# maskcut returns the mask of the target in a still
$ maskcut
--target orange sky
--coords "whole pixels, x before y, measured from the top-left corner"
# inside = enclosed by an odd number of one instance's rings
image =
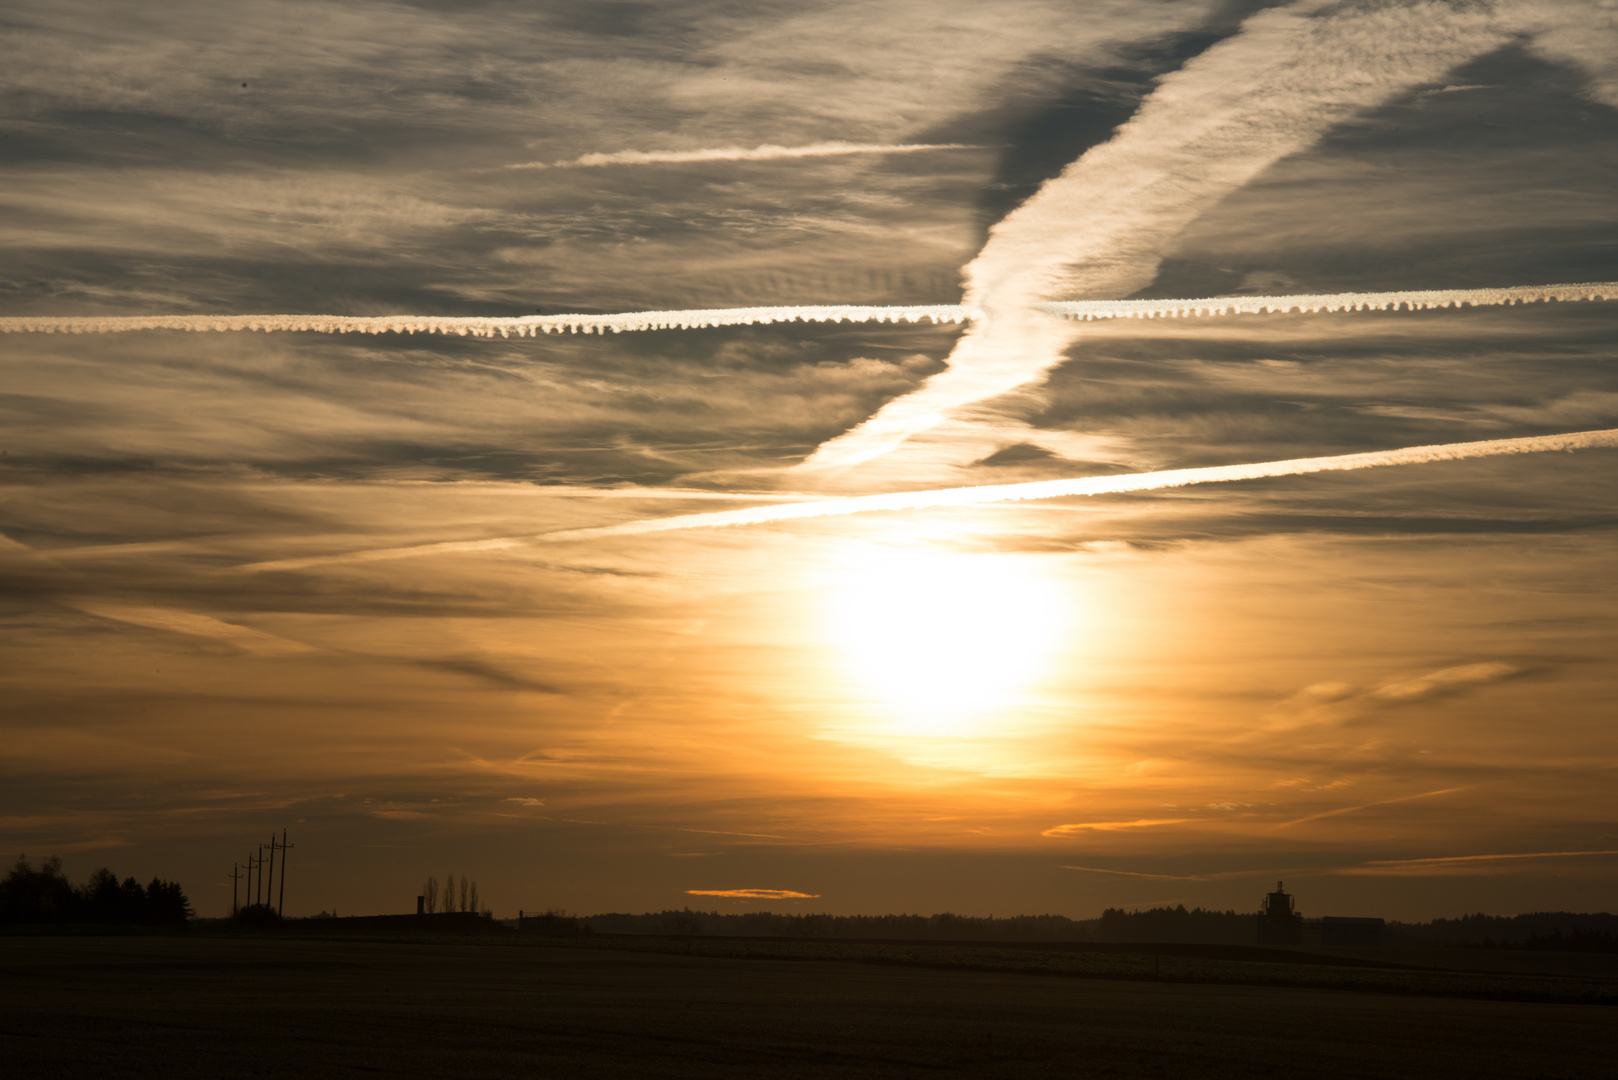
[[[228,908],[229,869],[276,828],[294,840],[288,913],[406,911],[427,875],[471,875],[495,911],[721,909],[1098,914],[1103,907],[1183,903],[1246,910],[1280,877],[1311,916],[1611,909],[1618,873],[1612,659],[1618,638],[1612,449],[1445,462],[1084,498],[883,513],[643,535],[547,535],[686,514],[832,497],[1220,465],[1618,427],[1611,345],[1618,303],[1061,324],[1032,305],[1049,300],[1484,287],[1618,279],[1618,83],[1566,30],[1607,31],[1581,7],[1525,29],[1505,7],[1379,2],[1354,17],[1303,2],[1244,17],[1208,3],[1110,4],[1053,44],[1058,6],[1027,0],[984,22],[981,5],[825,4],[731,15],[679,4],[621,25],[585,6],[537,12],[317,11],[279,3],[240,23],[25,4],[26,62],[9,74],[2,316],[267,313],[501,315],[810,303],[984,304],[978,324],[783,324],[542,339],[235,333],[0,335],[0,697],[0,850],[181,880],[203,915]],[[802,157],[727,152],[831,141],[966,148]],[[618,153],[598,168],[506,169]],[[1360,49],[1364,81],[1339,76]]]

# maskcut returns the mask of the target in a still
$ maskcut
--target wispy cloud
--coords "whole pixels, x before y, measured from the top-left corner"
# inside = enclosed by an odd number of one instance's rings
[[[1450,794],[1467,789],[1463,787],[1454,787],[1414,794],[1321,812],[1277,824],[1272,828],[1280,829],[1308,823],[1332,817],[1350,814],[1377,807],[1397,804]]]
[[[1618,850],[1586,850],[1473,855],[1395,860],[1372,860],[1360,866],[1337,869],[1336,874],[1355,876],[1436,876],[1463,875],[1481,872],[1496,873],[1503,868],[1493,864],[1518,862],[1528,860],[1609,857],[1618,856]]]
[[[1178,818],[1174,819],[1139,819],[1124,821],[1104,821],[1064,824],[1051,827],[1042,831],[1040,835],[1048,837],[1065,837],[1079,835],[1089,832],[1105,832],[1154,827],[1184,823],[1193,819]]]
[[[97,616],[143,627],[222,641],[245,651],[261,655],[287,655],[314,652],[310,646],[261,631],[191,612],[144,605],[129,605],[96,601],[81,601],[74,604],[78,609]]]
[[[1066,865],[1063,869],[1089,873],[1162,881],[1189,881],[1200,882],[1210,880],[1209,876],[1199,875],[1175,875],[1157,874],[1071,865]]]
[[[1520,27],[1531,34],[1530,49],[1552,62],[1573,64],[1588,77],[1587,96],[1606,105],[1618,107],[1618,8],[1603,0],[1538,0],[1511,9]]]
[[[902,154],[935,151],[984,149],[974,145],[953,143],[933,144],[898,143],[894,144],[828,141],[798,146],[764,144],[750,148],[732,146],[684,151],[644,151],[628,150],[609,153],[586,153],[571,161],[521,163],[509,165],[509,169],[581,168],[620,165],[637,165],[743,161],[769,161],[789,159],[874,154]]]
[[[1530,871],[1530,866],[1515,868],[1510,865],[1534,860],[1618,857],[1618,850],[1584,850],[1455,856],[1388,860],[1373,860],[1345,866],[1298,866],[1232,870],[1201,874],[1175,875],[1066,864],[1063,869],[1086,873],[1159,881],[1212,882],[1281,875],[1378,876],[1466,876],[1475,874]]]
[[[711,890],[686,890],[687,895],[720,897],[738,899],[754,899],[777,900],[819,898],[821,894],[811,894],[789,890],[744,888],[745,889]]]
[[[1338,682],[1319,683],[1306,687],[1278,706],[1273,723],[1283,729],[1322,723],[1343,722],[1372,711],[1430,700],[1502,681],[1522,674],[1522,667],[1498,661],[1485,661],[1447,667],[1417,675],[1392,678],[1370,687],[1358,687]]]

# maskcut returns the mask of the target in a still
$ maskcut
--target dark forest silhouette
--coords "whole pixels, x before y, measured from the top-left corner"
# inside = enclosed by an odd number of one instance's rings
[[[977,918],[946,913],[930,915],[839,916],[826,914],[728,913],[684,909],[634,915],[615,913],[573,919],[580,929],[601,933],[688,936],[772,937],[884,940],[1160,943],[1253,945],[1255,913],[1179,907],[1131,911],[1107,908],[1099,919],[1077,920],[1058,915]],[[1385,944],[1400,947],[1463,947],[1611,953],[1618,938],[1618,914],[1554,912],[1506,916],[1473,915],[1421,923],[1388,923]]]
[[[819,914],[794,915],[759,912],[729,914],[681,909],[640,915],[606,914],[580,918],[577,922],[595,932],[687,936],[725,936],[958,941],[1107,942],[1153,941],[1225,944],[1252,944],[1254,915],[1179,907],[1132,912],[1108,908],[1100,919],[1076,920],[1060,915],[1024,915],[998,918],[962,916],[957,914],[854,916]]]
[[[133,876],[120,880],[107,867],[95,871],[84,885],[74,887],[62,872],[60,858],[45,859],[37,868],[21,855],[0,886],[0,923],[13,925],[74,923],[169,926],[183,925],[195,914],[179,883],[155,877],[144,887]]]

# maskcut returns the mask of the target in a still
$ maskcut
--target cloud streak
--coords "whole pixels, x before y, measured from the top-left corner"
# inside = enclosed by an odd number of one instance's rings
[[[585,168],[621,165],[678,164],[686,163],[770,161],[790,159],[875,154],[901,154],[922,152],[984,149],[976,145],[952,143],[918,144],[857,143],[841,141],[827,141],[793,147],[762,143],[754,148],[728,147],[681,151],[641,151],[629,150],[610,153],[587,153],[574,160],[549,163],[538,162],[511,164],[505,168],[526,170]]]
[[[1080,835],[1089,832],[1106,832],[1180,824],[1185,823],[1193,819],[1176,818],[1178,819],[1141,819],[1125,821],[1107,821],[1064,824],[1051,827],[1042,831],[1041,836],[1056,838]]]
[[[1474,855],[1396,860],[1373,860],[1360,866],[1338,869],[1334,873],[1351,876],[1423,876],[1458,875],[1487,872],[1491,863],[1513,863],[1527,860],[1618,856],[1618,850],[1585,850]]]
[[[743,888],[745,889],[715,890],[686,890],[688,895],[720,897],[738,899],[754,899],[777,900],[820,898],[820,894],[811,894],[789,890]]]
[[[967,305],[807,305],[512,317],[265,315],[20,316],[0,317],[0,333],[106,334],[153,330],[200,332],[309,332],[339,334],[423,333],[486,338],[526,337],[557,333],[598,334],[797,322],[908,322],[961,323],[983,319],[983,310]],[[1216,297],[1187,299],[1043,302],[1034,310],[1070,321],[1210,317],[1244,314],[1370,312],[1618,300],[1618,281],[1490,288]]]
[[[1272,828],[1281,829],[1382,806],[1397,804],[1449,794],[1466,789],[1465,787],[1456,787],[1425,792],[1326,811],[1277,824]]]
[[[1421,446],[1363,453],[1117,475],[884,494],[637,521],[614,526],[564,531],[543,535],[546,540],[572,540],[690,529],[762,524],[809,518],[1067,497],[1150,491],[1198,484],[1301,475],[1399,465],[1420,464],[1519,454],[1618,448],[1618,428],[1565,434]]]
[[[314,652],[313,648],[305,644],[236,624],[226,622],[192,612],[142,605],[128,605],[85,600],[76,602],[73,606],[95,616],[152,629],[218,640],[250,653],[268,656],[296,655]]]

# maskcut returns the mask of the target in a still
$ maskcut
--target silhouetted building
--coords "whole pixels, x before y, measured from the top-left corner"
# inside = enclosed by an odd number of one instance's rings
[[[1302,944],[1303,918],[1294,908],[1292,896],[1283,890],[1283,883],[1278,881],[1276,890],[1266,895],[1263,907],[1257,918],[1257,944],[1261,946],[1280,947],[1294,947]]]
[[[1276,890],[1267,894],[1257,921],[1257,945],[1272,947],[1378,947],[1383,946],[1385,923],[1382,918],[1329,916],[1318,919],[1305,920],[1295,906],[1291,895],[1284,891],[1279,881]]]

